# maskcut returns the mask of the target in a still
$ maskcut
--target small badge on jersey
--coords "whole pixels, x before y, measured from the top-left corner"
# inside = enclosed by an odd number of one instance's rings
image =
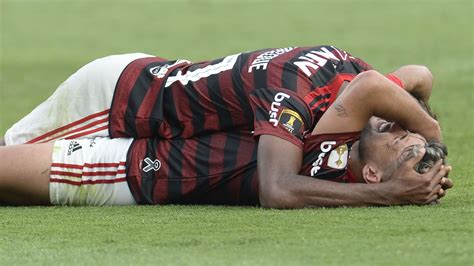
[[[300,131],[300,130],[303,126],[303,121],[299,113],[289,109],[283,109],[279,117],[279,121],[287,131],[294,135],[298,135]]]
[[[330,167],[334,169],[344,169],[346,166],[348,162],[348,158],[349,152],[347,144],[346,144],[339,146],[331,151],[327,163],[328,167]]]
[[[165,64],[167,65],[157,66],[154,67],[149,70],[152,75],[158,78],[162,78],[166,75],[167,71],[168,73],[169,65]]]

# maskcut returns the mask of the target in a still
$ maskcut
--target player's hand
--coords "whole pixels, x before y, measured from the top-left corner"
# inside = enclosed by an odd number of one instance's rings
[[[392,175],[392,177],[389,181],[385,182],[389,199],[391,205],[400,205],[415,204],[417,205],[430,204],[436,201],[440,198],[440,192],[444,197],[445,193],[445,189],[441,190],[443,186],[441,183],[442,178],[447,176],[451,168],[449,167],[442,167],[442,160],[440,160],[427,172],[423,174],[418,173],[414,169],[415,164],[419,162],[425,153],[420,151],[417,155],[402,164]],[[448,189],[450,185],[450,181],[444,180],[444,186]]]
[[[449,176],[449,172],[453,169],[452,168],[451,166],[442,166],[443,168],[446,167],[448,172],[440,181],[441,188],[438,194],[439,198],[439,199],[445,196],[448,189],[452,188],[454,185],[453,181],[447,176]]]

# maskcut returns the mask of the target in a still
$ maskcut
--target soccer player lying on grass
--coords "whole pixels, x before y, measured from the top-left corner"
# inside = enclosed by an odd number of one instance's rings
[[[116,139],[100,138],[88,140],[61,140],[51,143],[13,146],[0,148],[0,196],[2,201],[14,204],[51,204],[94,205],[109,204],[114,205],[144,203],[153,204],[178,203],[235,204],[260,204],[265,207],[292,208],[315,206],[356,206],[410,204],[425,204],[434,202],[445,195],[445,191],[453,185],[447,177],[451,167],[440,168],[446,152],[445,147],[435,141],[440,139],[439,127],[408,93],[375,71],[369,71],[359,75],[324,113],[312,132],[305,137],[302,149],[290,142],[269,134],[263,134],[256,143],[248,131],[234,132],[218,132],[189,139],[136,139],[130,148],[131,139]],[[367,184],[347,184],[327,181],[363,182]],[[398,124],[422,134],[411,133],[401,128]],[[369,119],[374,115],[386,118],[397,123],[375,118]],[[20,158],[30,157],[26,165]],[[434,140],[428,143],[422,135]]]
[[[253,131],[255,136],[275,136],[292,143],[302,150],[304,140],[327,109],[344,90],[343,84],[353,79],[355,75],[370,68],[366,63],[333,46],[270,49],[234,55],[208,62],[193,64],[184,60],[171,61],[142,54],[133,54],[107,57],[93,62],[85,66],[63,83],[49,99],[7,131],[6,138],[7,144],[47,142],[57,139],[103,136],[141,138],[151,136],[166,138],[186,138],[228,130]],[[425,101],[431,90],[431,83],[422,90],[416,91],[424,73],[423,68],[403,72],[402,68],[396,74],[406,82],[404,87],[407,91],[419,93]],[[427,120],[425,125],[440,129],[435,120]],[[402,81],[395,75],[387,76],[402,87]],[[72,145],[71,153],[81,147]],[[430,133],[426,130],[419,133]]]

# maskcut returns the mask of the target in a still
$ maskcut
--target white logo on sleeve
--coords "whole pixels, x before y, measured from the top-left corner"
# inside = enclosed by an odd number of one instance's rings
[[[157,159],[153,160],[147,157],[142,161],[147,164],[146,165],[143,169],[144,172],[148,172],[152,170],[157,171],[161,168],[161,162]]]
[[[347,144],[344,144],[331,151],[327,164],[330,167],[334,169],[343,169],[346,167],[348,159],[348,148]]]
[[[280,92],[274,96],[274,100],[271,104],[271,109],[269,112],[270,119],[268,120],[274,125],[272,126],[277,127],[279,121],[277,117],[278,112],[281,105],[281,102],[286,99],[290,99],[290,95]]]
[[[329,152],[336,143],[336,141],[325,141],[321,143],[320,148],[321,152],[318,156],[317,160],[313,162],[311,172],[311,176],[314,177],[321,168],[321,164],[322,164],[327,152]]]

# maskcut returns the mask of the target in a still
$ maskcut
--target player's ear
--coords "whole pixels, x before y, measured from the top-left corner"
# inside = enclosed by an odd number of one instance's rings
[[[375,168],[372,164],[368,163],[364,165],[362,171],[363,177],[366,183],[380,183],[381,181],[382,172]]]

